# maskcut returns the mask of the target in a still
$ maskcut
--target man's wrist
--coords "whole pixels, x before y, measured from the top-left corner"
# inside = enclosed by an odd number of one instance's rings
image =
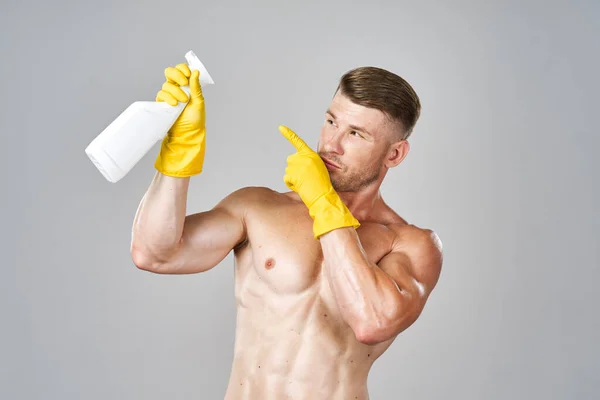
[[[314,237],[317,239],[322,235],[335,229],[346,227],[358,228],[360,225],[359,221],[354,217],[335,190],[332,187],[329,191],[315,201],[313,203],[309,209],[309,213],[313,220],[313,229]]]

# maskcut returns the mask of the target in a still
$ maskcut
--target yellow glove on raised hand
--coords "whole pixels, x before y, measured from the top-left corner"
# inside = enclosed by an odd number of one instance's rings
[[[283,136],[289,140],[298,151],[287,158],[287,166],[284,181],[289,188],[297,193],[309,209],[309,213],[313,220],[313,234],[316,239],[328,232],[343,227],[352,227],[357,228],[361,225],[352,214],[334,189],[330,179],[329,172],[320,156],[314,151],[299,137],[291,130],[283,125],[278,128]]]
[[[190,71],[189,66],[183,63],[173,67],[165,68],[166,81],[156,96],[156,101],[163,101],[173,106],[188,100],[188,95],[180,88],[189,84],[190,94],[188,103],[161,143],[160,152],[155,162],[155,168],[164,175],[179,177],[188,177],[202,173],[205,153],[205,138],[206,134],[205,119],[205,105],[199,78],[199,70]]]

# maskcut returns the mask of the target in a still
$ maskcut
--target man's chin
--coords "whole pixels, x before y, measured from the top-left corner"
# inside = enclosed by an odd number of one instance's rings
[[[334,181],[332,181],[332,185],[335,191],[338,192],[347,192],[352,191],[347,189],[349,189],[348,185],[344,185],[343,183],[337,183]]]

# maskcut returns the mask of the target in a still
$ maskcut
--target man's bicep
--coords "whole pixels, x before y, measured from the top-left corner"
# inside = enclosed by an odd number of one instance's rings
[[[408,233],[403,233],[398,240],[398,245],[386,256],[379,262],[379,267],[400,284],[407,283],[412,284],[417,283],[424,286],[424,290],[428,293],[434,288],[437,283],[441,271],[442,261],[442,251],[441,242],[436,234],[432,230],[412,228]]]
[[[189,274],[207,271],[220,263],[230,252],[234,248],[246,240],[246,230],[244,218],[249,201],[244,190],[240,189],[224,198],[211,210],[197,213],[186,216],[179,248],[172,259],[156,272],[167,274]]]
[[[411,229],[411,231],[402,233],[397,246],[378,263],[378,267],[393,280],[401,291],[400,302],[401,320],[407,319],[402,324],[410,324],[422,311],[429,295],[436,285],[440,275],[442,259],[440,242],[436,235],[428,230]]]

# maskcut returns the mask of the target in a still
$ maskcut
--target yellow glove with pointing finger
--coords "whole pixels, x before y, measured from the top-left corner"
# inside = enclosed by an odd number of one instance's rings
[[[188,103],[163,140],[161,144],[160,152],[155,162],[155,168],[164,175],[179,177],[188,177],[201,173],[204,161],[206,128],[205,123],[205,105],[199,78],[199,70],[191,70],[187,64],[183,63],[173,67],[169,67],[165,69],[166,80],[156,97],[156,101],[163,101],[175,107],[179,102],[188,102],[188,96],[180,87],[189,85],[190,93]]]
[[[319,155],[314,151],[299,137],[291,130],[284,126],[278,127],[283,136],[289,140],[298,152],[287,158],[287,166],[284,181],[289,188],[297,193],[308,208],[310,216],[314,219],[313,230],[314,237],[317,239],[322,235],[332,230],[344,227],[352,227],[357,228],[361,225],[352,214],[332,186],[328,170]]]

